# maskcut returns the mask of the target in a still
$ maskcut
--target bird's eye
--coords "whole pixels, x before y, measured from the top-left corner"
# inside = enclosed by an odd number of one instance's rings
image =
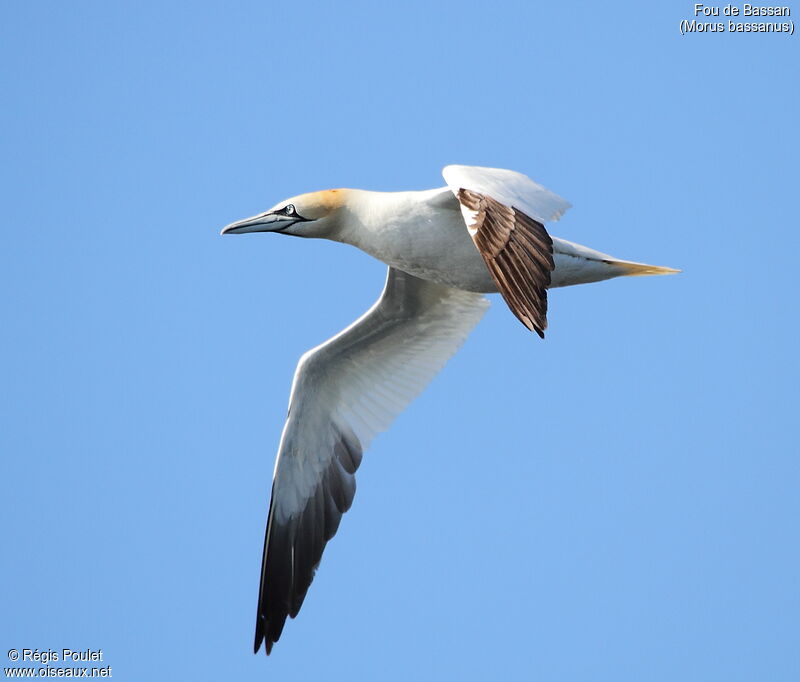
[[[293,204],[288,204],[288,205],[284,207],[283,212],[287,215],[291,215],[295,213],[295,208]]]

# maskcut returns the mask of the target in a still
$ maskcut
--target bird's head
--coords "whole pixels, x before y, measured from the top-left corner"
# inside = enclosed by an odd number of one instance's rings
[[[221,234],[239,234],[253,232],[275,232],[304,237],[320,237],[335,238],[341,210],[345,203],[348,190],[342,189],[334,189],[298,195],[280,202],[267,211],[248,218],[231,223],[222,229]]]

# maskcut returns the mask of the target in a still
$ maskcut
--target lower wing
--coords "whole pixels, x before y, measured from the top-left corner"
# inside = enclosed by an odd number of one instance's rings
[[[287,420],[282,434],[274,475],[261,572],[254,651],[264,642],[267,655],[280,636],[287,616],[296,617],[327,543],[336,532],[343,513],[349,509],[355,493],[355,475],[363,453],[376,434],[387,429],[393,420],[421,391],[459,347],[484,314],[489,302],[480,295],[421,280],[390,267],[384,291],[374,306],[349,327],[301,358],[294,377]]]

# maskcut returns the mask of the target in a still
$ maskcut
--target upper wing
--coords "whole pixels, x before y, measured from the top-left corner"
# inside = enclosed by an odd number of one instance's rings
[[[446,166],[442,174],[459,203],[466,225],[500,292],[513,312],[528,329],[536,331],[542,338],[547,324],[547,289],[554,266],[552,241],[542,222],[558,219],[570,206],[568,202],[521,174],[509,170],[462,166]]]
[[[541,223],[557,221],[571,206],[569,202],[535,182],[523,174],[511,170],[457,165],[449,165],[443,169],[442,174],[450,189],[455,193],[462,187],[491,197],[501,204],[514,207]]]
[[[298,364],[291,391],[288,417],[282,434],[273,481],[262,566],[254,651],[265,641],[267,654],[280,636],[287,616],[296,617],[327,542],[336,532],[342,515],[351,505],[355,491],[355,473],[365,449],[376,434],[388,428],[394,418],[412,401],[458,348],[488,308],[488,301],[482,296],[421,280],[390,267],[385,287],[377,303],[356,322],[320,346],[306,353]]]

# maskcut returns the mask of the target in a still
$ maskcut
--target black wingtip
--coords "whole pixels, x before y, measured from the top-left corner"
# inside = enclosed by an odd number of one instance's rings
[[[265,655],[269,656],[275,643],[266,639],[261,635],[257,634],[253,649],[253,654],[258,654],[261,647],[262,641],[265,645]]]
[[[254,654],[258,654],[263,642],[265,649],[265,655],[269,656],[273,646],[278,637],[271,638],[268,625],[265,628],[265,620],[259,615],[257,618],[253,651]]]
[[[256,626],[254,643],[253,648],[253,653],[257,654],[261,646],[261,644],[264,638],[263,633],[263,629],[261,619],[257,617],[257,622]]]

